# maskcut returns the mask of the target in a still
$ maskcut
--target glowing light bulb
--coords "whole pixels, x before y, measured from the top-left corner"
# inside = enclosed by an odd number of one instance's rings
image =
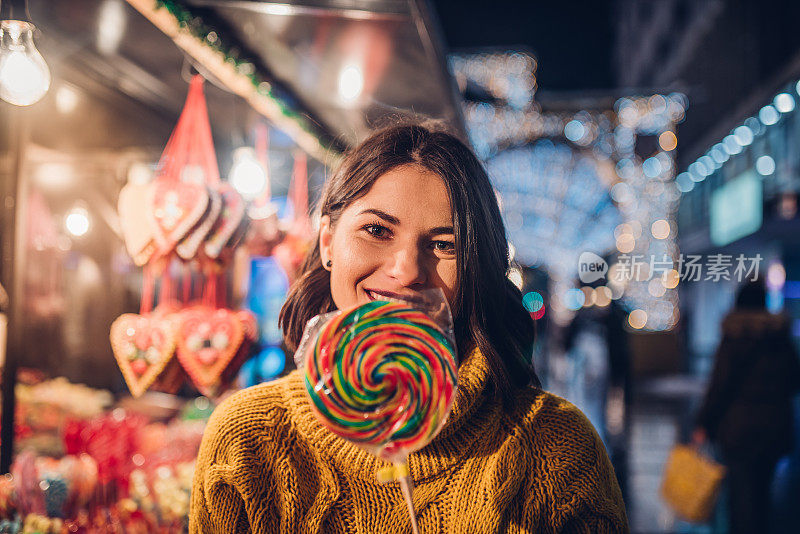
[[[89,231],[91,223],[88,212],[84,207],[75,207],[66,215],[64,223],[68,232],[74,236],[79,237],[84,235]]]
[[[50,72],[46,63],[34,44],[32,35],[34,27],[31,23],[17,20],[5,20],[0,23],[0,98],[14,105],[25,106],[33,104],[41,99],[49,89],[51,81]]]
[[[364,85],[364,75],[361,68],[357,65],[351,64],[346,66],[340,71],[338,85],[339,94],[342,100],[349,103],[356,101],[363,91]]]
[[[229,181],[238,192],[246,199],[253,199],[263,192],[267,184],[267,175],[265,169],[256,158],[254,151],[246,147],[238,148],[234,153],[234,163],[229,176]]]

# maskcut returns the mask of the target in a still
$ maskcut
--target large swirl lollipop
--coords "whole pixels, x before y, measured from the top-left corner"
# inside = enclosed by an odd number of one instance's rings
[[[320,421],[333,433],[362,447],[395,464],[393,477],[400,480],[411,514],[413,527],[416,533],[416,523],[410,499],[411,484],[406,463],[408,455],[429,443],[441,429],[450,410],[456,389],[456,365],[453,343],[429,316],[403,303],[376,301],[340,312],[326,323],[305,358],[305,386],[311,400],[312,409]]]
[[[322,329],[306,360],[305,384],[317,416],[333,432],[341,437],[371,450],[386,460],[395,461],[425,446],[437,433],[449,412],[456,386],[456,367],[453,345],[438,325],[424,313],[400,303],[375,301],[343,312],[331,319]]]

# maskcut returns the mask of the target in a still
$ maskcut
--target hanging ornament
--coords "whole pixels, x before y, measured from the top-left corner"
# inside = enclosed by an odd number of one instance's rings
[[[269,166],[269,130],[266,124],[260,123],[255,127],[255,145],[254,156],[257,162],[263,170],[265,179],[263,188],[260,193],[250,204],[248,211],[250,218],[257,220],[262,220],[277,214],[277,209],[272,201],[270,177]]]
[[[219,275],[209,274],[202,303],[185,309],[178,315],[177,338],[177,357],[198,390],[206,396],[215,396],[226,385],[243,364],[250,345],[258,336],[257,324],[254,316],[248,311],[232,311],[219,306],[225,299],[219,294],[224,287],[219,284]]]
[[[178,242],[185,238],[207,211],[209,200],[206,184],[219,182],[219,175],[203,89],[203,78],[197,74],[192,80],[184,109],[161,157],[156,178],[149,186],[148,200],[149,206],[148,214],[153,227],[158,251],[162,256],[170,253]]]
[[[244,201],[239,193],[230,185],[226,183],[220,183],[217,190],[222,198],[223,207],[219,219],[206,240],[204,248],[205,253],[209,258],[218,259],[222,251],[231,241],[235,234],[240,228],[244,219],[245,213],[245,208]]]
[[[302,152],[298,150],[294,152],[294,163],[292,177],[292,182],[290,188],[290,198],[293,210],[291,233],[303,239],[309,238],[312,233],[312,228],[309,211],[308,177],[307,156]]]
[[[217,395],[227,385],[246,359],[250,345],[258,336],[257,322],[250,312],[226,309],[225,272],[234,250],[245,234],[248,221],[242,196],[230,185],[220,180],[201,77],[195,76],[192,80],[184,109],[161,157],[156,178],[148,184],[130,183],[120,196],[119,205],[128,248],[138,264],[145,264],[140,314],[124,314],[113,323],[110,336],[113,351],[131,393],[138,397],[150,388],[173,393],[185,382],[187,372],[196,387],[205,395]],[[201,303],[193,303],[195,287],[203,287]],[[158,305],[154,310],[156,277],[160,282]],[[136,226],[137,217],[140,224],[143,210],[149,224]]]
[[[222,197],[215,189],[208,189],[210,200],[208,210],[200,222],[190,234],[176,246],[176,253],[183,259],[188,261],[195,257],[200,247],[219,219],[222,212],[223,202]]]
[[[137,266],[142,266],[150,260],[156,249],[154,239],[154,231],[149,219],[143,219],[142,214],[148,210],[148,197],[150,189],[147,182],[138,182],[134,180],[130,180],[122,189],[118,201],[118,209],[123,237],[128,252]]]
[[[274,248],[274,255],[292,280],[295,276],[310,246],[313,231],[309,214],[308,199],[308,185],[307,160],[303,153],[296,151],[288,198],[292,208],[292,212],[289,232],[281,243]]]
[[[216,309],[199,306],[186,309],[181,313],[178,331],[177,354],[182,365],[200,391],[207,395],[214,395],[222,374],[237,354],[244,339],[244,327],[234,312],[226,309]]]
[[[149,314],[152,306],[154,281],[151,269],[145,271],[145,280],[140,314],[123,314],[112,323],[110,337],[112,349],[123,376],[133,396],[138,398],[155,383],[157,378],[162,374],[173,359],[176,343],[175,325],[166,305],[156,313]],[[162,289],[166,286],[162,280]]]

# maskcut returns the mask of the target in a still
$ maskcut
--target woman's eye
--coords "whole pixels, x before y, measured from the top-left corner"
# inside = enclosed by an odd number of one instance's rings
[[[372,236],[378,238],[384,238],[388,237],[389,230],[384,226],[377,224],[368,224],[363,227],[364,230]]]
[[[451,253],[455,251],[455,246],[453,242],[443,241],[434,241],[433,246],[435,250],[440,252]]]

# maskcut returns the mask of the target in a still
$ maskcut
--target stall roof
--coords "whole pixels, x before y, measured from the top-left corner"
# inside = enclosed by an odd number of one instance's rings
[[[255,74],[271,84],[270,97],[281,105],[258,110],[281,127],[294,121],[303,126],[285,131],[308,150],[309,132],[322,148],[315,155],[337,152],[361,140],[386,117],[421,114],[446,120],[460,133],[464,132],[457,92],[448,72],[435,18],[424,0],[312,0],[272,2],[237,0],[185,0],[180,2],[145,0],[67,0],[30,2],[32,18],[40,30],[40,48],[53,69],[56,83],[60,78],[101,93],[126,95],[158,112],[169,123],[179,114],[187,90],[186,57],[202,71],[202,63],[176,34],[166,35],[163,21],[178,11],[191,17],[188,22],[172,17],[177,32],[186,32],[198,23],[256,69]],[[208,91],[213,123],[230,132],[242,128],[243,112],[215,114],[213,109],[231,109],[231,97],[220,91]]]
[[[448,72],[434,15],[424,0],[283,0],[279,2],[240,0],[189,0],[189,5],[210,8],[231,27],[243,45],[257,54],[260,61],[273,77],[286,85],[304,106],[311,110],[325,128],[346,144],[351,144],[362,138],[375,123],[388,115],[405,115],[416,113],[444,119],[463,132],[457,93]]]

